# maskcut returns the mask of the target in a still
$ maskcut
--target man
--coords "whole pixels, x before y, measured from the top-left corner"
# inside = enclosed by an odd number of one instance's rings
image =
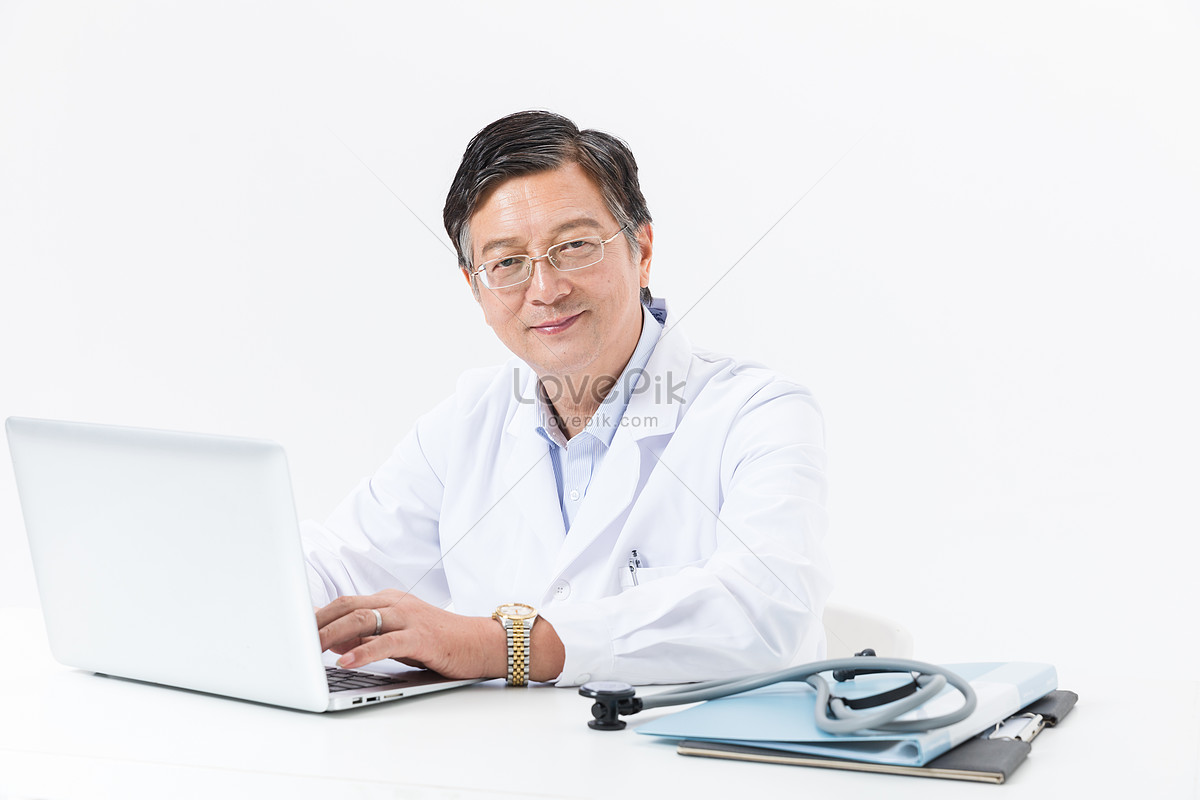
[[[821,614],[830,585],[823,548],[825,482],[822,419],[808,391],[760,367],[694,348],[647,289],[654,244],[650,215],[638,184],[636,162],[623,141],[546,112],[522,112],[487,125],[469,144],[447,198],[444,219],[467,283],[489,326],[516,357],[504,367],[466,372],[454,395],[421,419],[384,465],[337,509],[324,526],[304,526],[310,579],[323,646],[342,654],[339,664],[353,667],[389,657],[456,677],[506,677],[513,686],[532,680],[571,685],[599,678],[645,683],[715,679],[774,669],[824,657]]]

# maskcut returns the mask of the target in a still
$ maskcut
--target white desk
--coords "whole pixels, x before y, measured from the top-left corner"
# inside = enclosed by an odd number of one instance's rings
[[[666,710],[634,716],[625,732],[605,733],[588,730],[589,703],[574,691],[542,686],[512,691],[494,682],[446,693],[335,714],[309,714],[101,677],[61,667],[50,658],[37,611],[0,608],[5,653],[0,666],[0,798],[169,797],[401,798],[560,797],[852,797],[941,798],[982,797],[1063,798],[1102,792],[1104,797],[1189,798],[1200,796],[1200,695],[1196,680],[1158,681],[1142,707],[1101,675],[1062,680],[1063,686],[1079,692],[1082,700],[1065,723],[1039,737],[1028,760],[1005,787],[677,756],[672,744],[633,733],[636,723]]]

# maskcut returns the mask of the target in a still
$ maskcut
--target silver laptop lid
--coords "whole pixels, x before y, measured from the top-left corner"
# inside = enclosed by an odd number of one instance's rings
[[[50,646],[59,662],[87,670],[312,711],[326,710],[329,698],[305,572],[286,458],[280,445],[265,441],[10,417],[6,428]]]

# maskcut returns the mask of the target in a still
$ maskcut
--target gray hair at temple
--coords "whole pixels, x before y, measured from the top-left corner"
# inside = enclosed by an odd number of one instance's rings
[[[626,143],[610,134],[594,130],[581,130],[569,119],[551,112],[534,110],[520,112],[501,118],[482,129],[469,143],[448,193],[443,215],[445,227],[456,248],[460,269],[472,267],[469,220],[484,196],[501,183],[511,178],[556,169],[568,163],[577,163],[598,186],[609,211],[625,229],[624,233],[633,253],[640,254],[637,231],[652,220],[638,181],[638,169],[634,156]],[[645,304],[650,302],[650,290],[642,287],[641,298]]]

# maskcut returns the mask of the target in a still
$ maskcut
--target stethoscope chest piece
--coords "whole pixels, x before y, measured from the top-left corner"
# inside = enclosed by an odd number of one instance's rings
[[[595,700],[592,707],[593,719],[588,721],[588,726],[595,730],[620,730],[626,728],[626,722],[618,718],[618,714],[632,714],[641,709],[641,699],[635,697],[636,691],[632,685],[617,681],[594,681],[582,685],[579,689],[579,695]]]

